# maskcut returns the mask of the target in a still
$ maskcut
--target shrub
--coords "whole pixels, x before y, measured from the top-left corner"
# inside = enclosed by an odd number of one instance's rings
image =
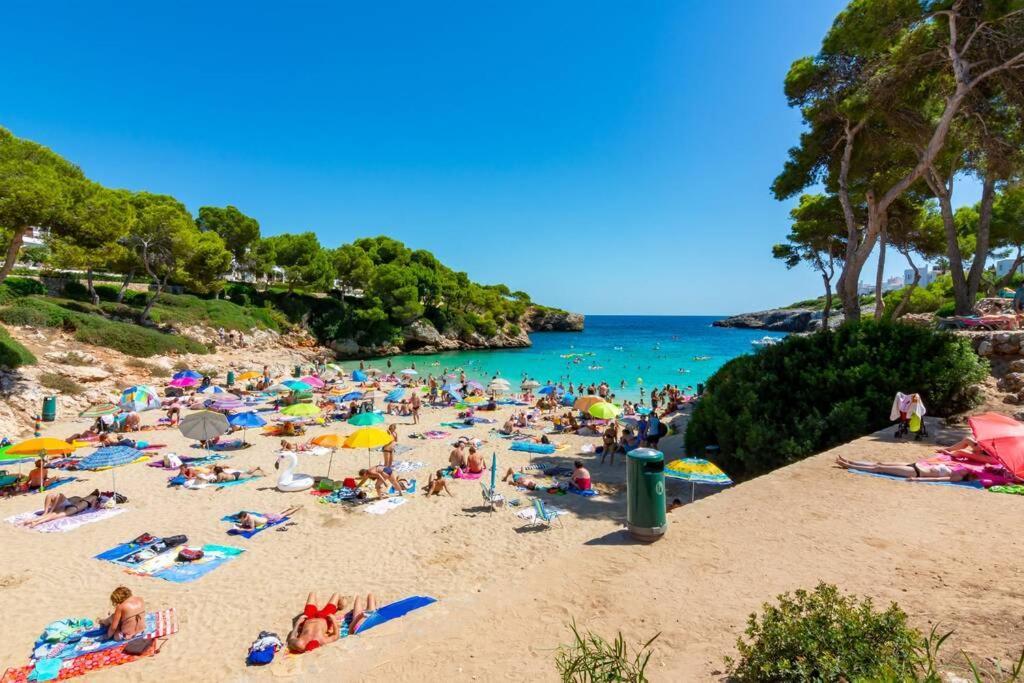
[[[68,395],[80,395],[86,390],[82,385],[72,379],[59,374],[46,372],[39,375],[39,383],[44,387]]]
[[[35,364],[37,359],[30,351],[19,342],[13,338],[5,328],[0,327],[0,367],[5,367],[11,369],[15,369],[24,365],[31,365]]]
[[[126,362],[127,366],[147,372],[151,377],[160,378],[171,376],[171,371],[160,365],[150,363],[138,358],[129,358]]]
[[[917,671],[923,639],[918,631],[907,624],[907,615],[894,603],[884,611],[876,611],[870,598],[863,599],[842,595],[835,586],[821,583],[813,592],[798,589],[793,596],[787,593],[777,597],[778,605],[764,604],[761,615],[751,614],[745,631],[746,641],[741,637],[737,644],[739,661],[727,660],[733,678],[738,681],[909,680]]]
[[[87,301],[91,300],[87,285],[76,280],[69,280],[64,285],[62,289],[63,296],[72,299],[82,301]]]
[[[0,311],[0,320],[13,325],[56,328],[69,328],[71,324],[72,313],[63,308],[38,297],[20,298],[11,306]]]
[[[610,643],[600,636],[590,632],[581,635],[574,621],[570,626],[574,639],[573,644],[560,646],[556,652],[555,665],[563,682],[578,682],[619,681],[631,683],[643,683],[648,681],[645,671],[652,653],[650,646],[661,634],[657,634],[644,644],[631,657],[621,633],[617,634],[614,642]]]
[[[148,328],[129,323],[108,320],[97,316],[80,316],[76,321],[75,339],[82,342],[113,349],[125,354],[137,357],[147,357],[172,353],[208,353],[209,349],[199,342],[184,336],[164,333]]]
[[[944,299],[941,293],[930,288],[914,287],[904,313],[921,313],[934,312],[944,304]],[[895,311],[904,296],[906,287],[886,293],[883,297],[885,306],[887,311]]]
[[[735,478],[753,477],[887,425],[892,396],[898,391],[920,392],[931,415],[947,415],[969,408],[976,399],[969,387],[985,378],[988,364],[974,353],[968,340],[951,334],[899,323],[866,321],[845,324],[833,331],[786,338],[784,342],[726,363],[707,381],[707,392],[696,407],[686,433],[687,451],[699,455],[708,444],[721,447],[717,464]]]
[[[7,289],[13,297],[20,298],[35,295],[41,295],[46,294],[46,288],[41,282],[35,279],[16,277],[9,277],[3,281],[3,287]]]
[[[939,317],[947,317],[955,315],[955,301],[947,301],[938,307],[934,314]]]

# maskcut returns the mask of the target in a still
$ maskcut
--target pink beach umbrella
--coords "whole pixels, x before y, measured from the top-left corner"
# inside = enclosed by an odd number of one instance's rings
[[[307,377],[302,377],[299,381],[306,384],[311,387],[321,389],[326,386],[325,382],[318,377],[312,376],[305,376]]]
[[[188,388],[199,384],[199,380],[191,377],[180,377],[169,382],[169,386],[177,388]]]

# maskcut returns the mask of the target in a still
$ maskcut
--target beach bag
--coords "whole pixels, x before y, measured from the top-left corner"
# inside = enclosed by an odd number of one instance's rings
[[[181,549],[178,555],[178,559],[185,562],[192,562],[200,559],[204,556],[204,552],[202,549],[194,548],[186,548]]]
[[[164,543],[167,548],[172,548],[187,543],[188,539],[187,535],[174,535],[176,536],[167,537],[163,539]]]
[[[157,653],[157,644],[155,639],[143,638],[138,638],[125,645],[123,649],[124,653],[133,656],[144,656]]]

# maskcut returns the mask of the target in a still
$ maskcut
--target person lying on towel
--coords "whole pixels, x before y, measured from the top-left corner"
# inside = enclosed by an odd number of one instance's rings
[[[340,636],[342,620],[349,624],[348,634],[356,634],[372,611],[376,610],[377,604],[375,597],[372,593],[367,594],[365,602],[361,596],[353,596],[351,610],[345,614],[346,602],[338,593],[334,593],[322,608],[317,607],[318,600],[315,592],[310,592],[302,613],[293,620],[293,627],[286,640],[290,652],[297,653],[309,652],[323,645],[337,641]],[[345,616],[339,618],[339,612]]]
[[[84,497],[76,496],[67,497],[59,492],[47,493],[42,513],[38,516],[22,522],[24,526],[31,528],[53,520],[73,516],[91,510],[97,510],[103,507],[114,504],[113,498],[101,494],[100,490],[96,489]]]
[[[235,528],[241,531],[251,531],[265,526],[268,524],[278,523],[296,512],[301,508],[298,506],[292,506],[283,510],[279,513],[269,513],[262,515],[243,511],[238,515]]]

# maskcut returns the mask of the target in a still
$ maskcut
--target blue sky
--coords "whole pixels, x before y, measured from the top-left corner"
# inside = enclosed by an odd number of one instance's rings
[[[503,282],[545,303],[590,313],[723,314],[782,304],[818,294],[821,280],[810,270],[789,271],[770,258],[770,247],[786,234],[788,206],[773,201],[767,188],[800,133],[799,115],[786,106],[781,83],[792,59],[814,52],[842,2],[835,0],[495,3],[468,2],[307,3],[224,2],[140,3],[128,10],[114,2],[15,3],[6,6],[5,67],[0,72],[0,125],[56,149],[106,185],[173,194],[190,206],[234,204],[260,221],[265,233],[314,230],[328,247],[368,235],[386,234],[425,249],[480,282]]]

